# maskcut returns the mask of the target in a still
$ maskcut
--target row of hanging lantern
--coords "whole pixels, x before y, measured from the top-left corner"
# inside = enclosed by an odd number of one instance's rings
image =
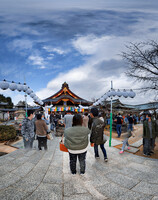
[[[27,86],[26,83],[22,84],[19,82],[18,84],[13,81],[10,83],[5,80],[5,79],[2,81],[0,81],[0,89],[4,90],[9,89],[13,91],[17,90],[17,91],[21,92],[22,91],[29,95],[30,95],[31,98],[33,98],[33,100],[37,103],[41,105],[43,105],[43,103],[36,95],[31,88]]]
[[[109,90],[107,93],[106,93],[92,105],[96,106],[100,104],[103,104],[103,101],[106,101],[107,98],[112,97],[118,96],[119,97],[124,96],[122,97],[128,98],[126,97],[134,98],[136,94],[135,93],[132,89],[128,90],[125,90],[125,89],[121,91],[121,90],[118,89],[117,91],[114,89]]]

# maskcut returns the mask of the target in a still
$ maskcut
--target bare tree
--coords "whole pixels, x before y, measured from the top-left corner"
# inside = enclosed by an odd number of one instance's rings
[[[137,81],[144,82],[144,86],[140,89],[144,92],[150,91],[154,91],[157,96],[158,92],[158,43],[154,41],[148,41],[150,42],[130,43],[130,45],[125,47],[127,47],[127,52],[123,52],[122,55],[123,58],[127,63],[129,65],[127,71],[125,72],[127,76],[134,78]]]

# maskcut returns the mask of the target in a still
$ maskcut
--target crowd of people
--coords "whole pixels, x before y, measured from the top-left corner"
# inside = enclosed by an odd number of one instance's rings
[[[54,130],[55,127],[60,124],[64,127],[63,141],[66,148],[68,149],[70,162],[70,170],[72,174],[76,174],[76,169],[77,157],[80,164],[80,174],[84,174],[86,167],[86,155],[90,137],[90,142],[94,147],[94,157],[97,159],[101,158],[99,156],[98,146],[100,146],[102,152],[104,157],[104,161],[107,162],[108,160],[107,153],[104,145],[106,141],[104,137],[104,129],[107,123],[107,119],[103,112],[99,112],[98,108],[92,107],[89,113],[85,111],[84,115],[77,113],[75,114],[68,110],[64,116],[59,113],[55,114],[51,113],[49,120],[45,118],[43,114],[39,113],[35,115],[34,110],[28,110],[27,114],[28,116],[23,120],[21,132],[23,137],[24,145],[25,148],[30,149],[33,147],[33,142],[36,136],[38,143],[38,149],[41,150],[43,146],[45,151],[47,148],[47,134],[49,134],[50,130]],[[143,118],[143,152],[145,156],[149,156],[154,152],[155,142],[155,138],[158,137],[158,120],[154,119],[149,113],[146,117]],[[133,125],[135,124],[135,120],[134,115],[130,114],[123,118],[119,112],[112,121],[116,123],[116,130],[119,138],[121,135],[121,130],[122,124],[128,122],[127,131],[120,154],[123,153],[126,145],[130,149],[128,141],[129,138],[134,135],[133,132]]]

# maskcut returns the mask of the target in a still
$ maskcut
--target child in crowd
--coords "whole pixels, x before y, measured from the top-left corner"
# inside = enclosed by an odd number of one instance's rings
[[[124,150],[127,144],[127,149],[130,150],[129,144],[128,141],[131,136],[135,137],[134,136],[134,135],[131,130],[130,128],[127,133],[127,134],[124,135],[125,139],[123,140],[123,144],[122,149],[119,153],[121,154],[124,153]]]

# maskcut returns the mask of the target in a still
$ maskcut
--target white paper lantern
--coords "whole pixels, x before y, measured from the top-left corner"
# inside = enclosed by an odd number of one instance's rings
[[[104,99],[102,96],[100,99],[101,102],[105,100]]]
[[[116,95],[116,91],[113,89],[111,89],[111,96],[115,96]]]
[[[111,91],[110,90],[107,92],[107,96],[110,97],[111,97]]]
[[[34,98],[36,96],[35,93],[32,92],[30,95],[30,97]]]
[[[28,87],[27,91],[26,92],[29,96],[32,92],[33,94],[33,90]]]
[[[106,94],[103,96],[103,97],[105,101],[108,97],[107,94]]]
[[[40,102],[37,98],[36,103],[40,104]]]
[[[118,89],[116,93],[117,96],[120,97],[124,94]]]
[[[128,92],[128,96],[132,98],[133,98],[137,95],[135,93],[132,89]]]
[[[23,89],[23,85],[19,82],[17,85],[17,89],[20,93]]]
[[[38,100],[38,97],[35,95],[33,98],[35,102]]]
[[[9,84],[4,78],[4,80],[0,82],[0,88],[3,90],[5,90],[9,88]]]
[[[42,105],[42,101],[40,99],[39,104]]]
[[[100,104],[99,103],[97,100],[96,105],[96,106]]]
[[[43,101],[40,101],[41,105],[45,104],[43,102]]]
[[[128,93],[124,88],[123,93],[123,95],[126,99],[128,97]]]
[[[25,93],[28,89],[28,87],[25,82],[23,85],[23,90]]]
[[[17,85],[16,82],[15,84],[13,80],[12,83],[9,84],[9,89],[13,91],[17,89]]]

